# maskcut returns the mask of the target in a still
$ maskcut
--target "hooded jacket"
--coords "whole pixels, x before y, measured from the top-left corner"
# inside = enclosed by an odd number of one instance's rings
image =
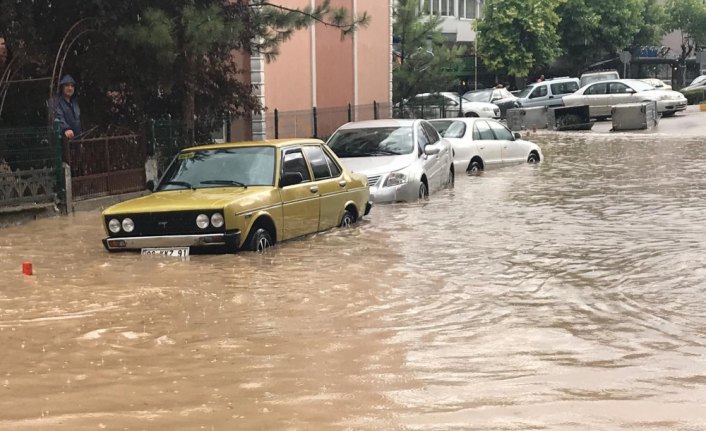
[[[81,133],[80,116],[80,110],[78,102],[76,99],[77,92],[76,90],[68,102],[64,97],[63,92],[64,85],[73,84],[76,88],[76,83],[70,75],[65,75],[59,82],[58,92],[55,99],[54,108],[54,118],[60,122],[60,127],[62,135],[67,130],[71,129],[76,137]]]

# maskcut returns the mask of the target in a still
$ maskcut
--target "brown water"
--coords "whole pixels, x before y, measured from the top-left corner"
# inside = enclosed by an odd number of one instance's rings
[[[649,136],[573,138],[549,135],[538,139],[548,160],[538,166],[523,165],[485,172],[481,177],[457,177],[457,185],[420,204],[376,206],[368,220],[351,230],[337,230],[278,245],[269,255],[192,256],[189,261],[147,258],[132,254],[109,255],[102,250],[99,212],[80,213],[0,230],[0,430],[440,430],[706,430],[706,141],[661,140]],[[32,260],[36,276],[21,276],[21,261]]]

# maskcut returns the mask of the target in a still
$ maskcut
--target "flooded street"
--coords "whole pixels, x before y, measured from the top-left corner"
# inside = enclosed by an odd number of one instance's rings
[[[538,166],[524,165],[487,171],[478,177],[457,176],[456,186],[415,205],[378,205],[361,225],[279,244],[268,255],[193,256],[187,261],[105,253],[100,241],[104,234],[98,212],[80,212],[70,217],[47,219],[0,230],[0,430],[577,430],[699,430],[706,429],[706,143],[703,138],[675,139],[643,135],[546,135],[529,138],[540,144],[547,160]],[[31,260],[36,275],[22,276],[21,262]]]

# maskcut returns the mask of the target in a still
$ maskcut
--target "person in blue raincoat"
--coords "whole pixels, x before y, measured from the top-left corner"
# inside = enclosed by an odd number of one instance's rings
[[[60,80],[58,91],[53,104],[54,113],[54,118],[60,122],[60,129],[62,136],[71,139],[81,134],[80,111],[79,105],[77,99],[76,82],[70,75],[66,75]]]

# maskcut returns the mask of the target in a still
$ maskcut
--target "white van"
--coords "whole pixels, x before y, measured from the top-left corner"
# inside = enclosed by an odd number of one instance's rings
[[[619,73],[615,70],[607,70],[588,72],[582,74],[580,78],[580,87],[596,82],[606,80],[613,80],[620,79]]]
[[[574,93],[579,87],[579,78],[562,77],[560,78],[555,78],[531,84],[517,95],[521,107],[550,107],[561,106],[563,96]]]

